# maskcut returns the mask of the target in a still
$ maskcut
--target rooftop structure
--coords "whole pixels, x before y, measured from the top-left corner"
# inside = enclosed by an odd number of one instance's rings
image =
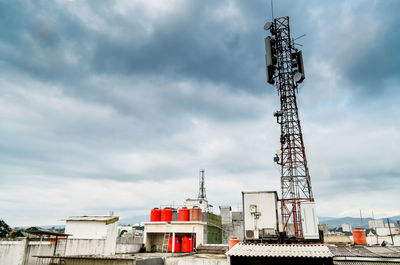
[[[115,255],[116,243],[117,229],[119,217],[117,216],[71,216],[65,220],[66,222],[65,229],[65,233],[71,235],[67,243],[66,251],[66,255],[85,255],[89,254],[104,255]]]
[[[118,221],[120,217],[116,216],[71,216],[64,220],[67,221],[91,221],[106,222],[106,224],[110,224]]]
[[[207,222],[197,221],[173,221],[171,222],[148,222],[144,223],[144,240],[146,251],[166,252],[169,243],[169,239],[172,235],[172,242],[175,242],[176,237],[190,236],[192,238],[195,248],[199,245],[207,243]],[[179,250],[173,249],[172,252],[179,252]]]
[[[258,244],[238,243],[231,249],[225,255],[232,256],[259,257],[290,257],[313,258],[329,258],[333,257],[333,255],[327,246],[320,244],[315,245],[311,244]]]

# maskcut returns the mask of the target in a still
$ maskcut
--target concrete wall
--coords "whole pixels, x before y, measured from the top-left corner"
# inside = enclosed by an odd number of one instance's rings
[[[177,257],[169,256],[171,257],[166,257],[164,263],[166,265],[229,265],[228,260],[226,256],[225,255],[209,254],[197,254],[195,255],[183,256]]]
[[[40,263],[34,264],[37,265],[59,264],[68,265],[134,265],[136,264],[136,260],[134,258],[114,259],[111,257],[99,258],[101,257],[86,257],[84,258],[77,257],[73,258],[45,258],[41,259]]]
[[[71,235],[68,240],[66,250],[66,255],[84,255],[88,254],[109,255],[115,255],[116,245],[117,231],[118,223],[116,222],[107,225],[105,221],[83,221],[66,221],[65,233]]]
[[[230,238],[233,237],[238,237],[240,241],[244,241],[243,228],[243,213],[241,212],[232,212],[232,223],[228,224],[223,224],[222,227],[222,243],[224,244],[228,244]]]
[[[65,255],[67,256],[72,255],[112,255],[116,253],[111,253],[109,252],[111,251],[107,251],[106,246],[106,240],[104,239],[68,239],[67,242]],[[114,252],[115,252],[115,248],[114,247]],[[105,254],[108,252],[109,254]]]
[[[20,239],[4,239],[0,240],[0,265],[37,265],[39,261],[46,262],[46,260],[37,258],[32,256],[53,256],[55,245],[52,245],[49,240],[37,241],[29,241],[29,243],[25,237]],[[59,239],[57,245],[56,254],[63,256],[66,255],[114,255],[112,254],[106,254],[106,240],[92,239]],[[118,245],[118,253],[124,254],[131,253],[137,253],[143,245],[143,238],[132,238],[130,241],[129,238],[122,238]],[[119,260],[115,265],[135,264],[130,261],[126,264]],[[112,263],[102,263],[99,261],[95,261],[98,263],[78,263],[81,264],[114,264]],[[39,263],[43,265],[48,263]],[[69,264],[76,264],[74,263],[66,263]]]
[[[5,239],[1,239],[0,244],[0,264],[3,265],[22,265],[25,257],[25,250],[27,247],[27,240],[25,239],[17,239],[11,240]]]
[[[55,245],[51,245],[50,241],[46,240],[42,241],[29,241],[25,238],[11,240],[7,239],[2,239],[0,242],[0,265],[37,265],[39,260],[32,256],[43,255],[53,255]],[[63,242],[59,242],[57,247],[57,253],[64,254],[62,250],[63,250]],[[58,251],[61,250],[61,253]]]
[[[137,253],[138,253],[144,244],[143,243],[143,237],[131,237],[123,238],[119,237],[118,239],[117,237],[116,252],[118,254]]]
[[[75,239],[105,239],[107,235],[107,228],[108,228],[105,221],[104,222],[96,221],[66,221],[65,229],[65,233],[72,235],[68,238]]]
[[[367,238],[367,244],[369,245],[382,244],[383,241],[388,242],[386,243],[392,244],[392,238],[389,236],[376,236],[368,235]],[[400,235],[393,235],[394,246],[400,246]]]
[[[164,265],[164,259],[160,257],[154,257],[152,258],[140,259],[136,260],[136,265]]]
[[[45,255],[53,255],[54,251],[54,245],[50,245],[50,241],[31,241],[28,243],[28,247],[26,251],[26,265],[37,265],[39,260],[38,258],[32,256]],[[59,246],[56,247],[59,248]]]
[[[353,238],[352,236],[342,235],[325,235],[324,238],[324,243],[337,244],[353,244]],[[385,241],[389,244],[392,244],[392,240],[390,236],[383,236],[369,235],[365,238],[367,239],[367,244],[370,245],[382,244],[383,241]],[[400,235],[393,235],[394,246],[400,246]]]
[[[399,229],[397,228],[390,227],[392,228],[386,227],[377,227],[376,230],[376,234],[379,236],[390,236],[390,234],[394,235],[399,234]]]
[[[221,219],[222,224],[228,224],[232,223],[231,208],[231,206],[219,206],[220,211]]]
[[[116,222],[106,225],[107,229],[106,239],[105,244],[104,255],[113,255],[115,254],[116,246],[117,231],[118,227],[118,223]]]
[[[368,221],[368,225],[370,229],[376,229],[378,227],[384,227],[384,221],[382,219],[378,219],[376,220],[372,220]]]
[[[65,259],[65,265],[134,265],[136,264],[136,260],[120,260],[92,259]]]
[[[351,238],[349,236],[345,235],[324,235],[324,243],[335,244],[341,244],[345,245],[348,244],[352,244],[353,242]]]

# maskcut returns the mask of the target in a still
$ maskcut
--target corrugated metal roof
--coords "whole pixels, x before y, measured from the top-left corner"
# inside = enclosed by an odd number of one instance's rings
[[[316,258],[327,258],[334,257],[327,246],[319,244],[258,244],[238,243],[231,249],[225,255],[232,256],[262,257],[293,257]]]

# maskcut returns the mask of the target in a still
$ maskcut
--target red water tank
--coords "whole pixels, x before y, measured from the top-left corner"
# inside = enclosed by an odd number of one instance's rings
[[[239,243],[239,239],[236,237],[231,237],[231,239],[229,241],[229,249],[230,249],[235,245],[238,243]]]
[[[366,245],[367,243],[366,239],[365,230],[361,228],[355,228],[352,232],[353,236],[353,240],[355,245]]]
[[[183,238],[182,236],[181,243],[181,252],[193,252],[193,242],[192,238],[188,236],[184,236]]]
[[[163,210],[162,208],[161,215],[161,221],[167,222],[171,222],[172,220],[173,213],[173,209],[171,208],[164,208]]]
[[[155,208],[151,210],[150,221],[151,222],[157,222],[161,221],[161,209]]]
[[[197,206],[193,206],[192,210],[191,208],[190,211],[189,215],[190,219],[188,220],[193,221],[200,221],[202,220],[201,215],[202,215],[201,213],[201,209]]]
[[[180,252],[181,245],[180,238],[176,236],[175,237],[175,243],[174,252]],[[173,236],[170,236],[169,239],[168,248],[168,252],[172,252],[172,248],[173,244],[172,245],[173,240]]]
[[[181,207],[183,208],[179,209],[178,220],[179,221],[189,221],[189,209],[186,207]]]

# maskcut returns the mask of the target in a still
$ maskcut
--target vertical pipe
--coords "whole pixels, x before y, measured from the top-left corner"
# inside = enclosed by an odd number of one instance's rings
[[[247,241],[246,231],[245,222],[245,213],[246,209],[244,207],[244,192],[242,192],[242,205],[243,221],[243,231],[244,241]]]
[[[172,245],[172,253],[176,252],[175,251],[175,232],[173,232]]]
[[[361,208],[360,211],[360,218],[361,224],[361,228],[364,228],[363,222]]]
[[[389,230],[392,242],[392,245],[394,245],[393,234],[392,236],[391,228],[389,220],[389,218],[387,218],[387,222],[389,227]]]
[[[58,236],[56,235],[55,241],[56,239],[53,253],[53,256],[57,255],[56,254],[57,245],[58,241]]]

